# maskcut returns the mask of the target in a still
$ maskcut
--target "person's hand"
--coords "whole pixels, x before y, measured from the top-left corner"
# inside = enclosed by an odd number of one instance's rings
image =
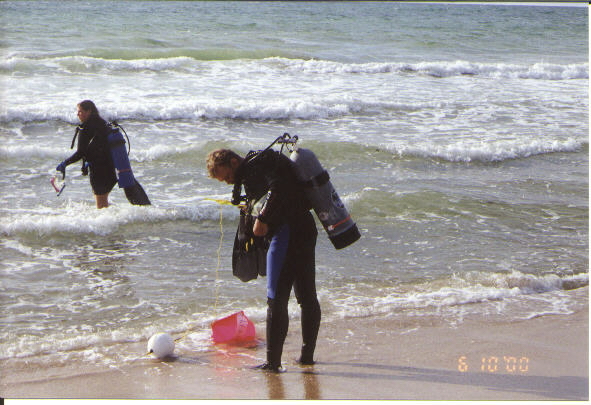
[[[56,171],[60,171],[64,176],[65,174],[66,167],[65,162],[61,162],[56,168]]]
[[[266,235],[268,231],[268,225],[263,222],[259,221],[259,219],[256,219],[253,228],[253,232],[255,236],[257,236],[261,237]]]

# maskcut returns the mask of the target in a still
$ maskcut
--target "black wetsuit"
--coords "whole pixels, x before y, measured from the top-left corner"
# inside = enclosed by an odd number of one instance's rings
[[[267,358],[266,369],[277,370],[281,365],[281,356],[288,328],[288,302],[292,287],[301,309],[301,317],[303,345],[300,360],[301,364],[313,364],[313,357],[320,323],[321,313],[315,286],[315,246],[318,233],[315,222],[310,212],[311,207],[296,176],[292,161],[284,155],[271,149],[256,156],[254,152],[249,153],[236,172],[236,183],[244,185],[247,199],[258,199],[268,192],[268,197],[265,205],[258,217],[260,221],[268,225],[270,244],[267,256]]]
[[[77,134],[78,141],[76,152],[63,162],[65,167],[82,159],[88,163],[90,182],[94,195],[100,195],[110,193],[117,182],[116,170],[112,160],[108,139],[111,129],[105,120],[98,115],[91,115],[89,119],[78,127]],[[135,185],[124,188],[125,195],[130,203],[136,205],[151,205],[150,201],[139,182],[135,181]]]
[[[106,121],[97,115],[92,115],[88,120],[79,127],[77,149],[74,154],[64,161],[65,166],[76,162],[82,159],[89,164],[89,174],[91,186],[95,195],[101,195],[109,193],[117,182],[116,172],[111,157],[108,141],[108,136],[110,129]]]

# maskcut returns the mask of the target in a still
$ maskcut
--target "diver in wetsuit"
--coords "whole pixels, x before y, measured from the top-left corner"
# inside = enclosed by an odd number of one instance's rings
[[[57,166],[56,170],[65,174],[66,167],[71,164],[83,159],[82,173],[89,176],[91,185],[96,201],[97,208],[109,207],[108,196],[117,181],[115,169],[111,156],[108,140],[110,129],[106,121],[101,117],[94,103],[89,100],[84,100],[77,105],[77,115],[81,123],[77,130],[76,135],[78,142],[76,152]],[[137,179],[134,185],[124,189],[126,196],[131,204],[138,205],[150,205],[150,201]]]
[[[315,285],[315,247],[318,232],[313,218],[310,212],[311,206],[304,194],[302,186],[297,179],[292,162],[285,155],[270,149],[263,152],[251,152],[244,158],[227,149],[220,149],[210,153],[207,158],[208,176],[235,186],[235,191],[244,185],[247,201],[256,200],[267,194],[267,201],[254,222],[253,233],[257,236],[264,236],[271,241],[267,254],[267,318],[266,322],[267,352],[267,361],[257,368],[280,373],[282,351],[288,328],[288,302],[292,287],[301,309],[302,337],[303,341],[299,363],[303,365],[314,365],[314,354],[321,316],[321,312]]]

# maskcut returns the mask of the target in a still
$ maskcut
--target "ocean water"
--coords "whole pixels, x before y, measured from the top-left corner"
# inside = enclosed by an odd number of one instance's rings
[[[435,322],[456,325],[469,318],[513,322],[550,314],[569,314],[587,305],[589,241],[589,117],[588,10],[585,4],[408,4],[376,2],[267,3],[249,2],[100,1],[45,2],[1,1],[0,84],[2,91],[0,110],[0,252],[0,360],[19,359],[58,363],[74,359],[109,365],[131,362],[144,354],[112,349],[115,345],[146,341],[156,331],[186,336],[179,345],[194,352],[211,350],[209,325],[213,320],[242,309],[258,325],[265,325],[265,278],[244,284],[231,275],[231,249],[238,216],[237,208],[215,204],[210,198],[230,199],[231,187],[207,178],[204,161],[208,151],[225,146],[242,153],[263,148],[285,132],[300,136],[300,146],[312,149],[331,174],[332,181],[362,233],[362,239],[346,249],[335,251],[318,222],[317,283],[324,317],[322,329],[341,317],[391,317],[412,328]],[[57,164],[67,157],[76,122],[76,104],[85,98],[94,100],[104,118],[118,121],[130,135],[132,168],[154,203],[149,207],[130,206],[121,190],[114,188],[109,209],[96,210],[88,181],[76,164],[68,167],[65,192],[57,198],[49,182]],[[295,302],[290,305],[293,320],[300,316]]]

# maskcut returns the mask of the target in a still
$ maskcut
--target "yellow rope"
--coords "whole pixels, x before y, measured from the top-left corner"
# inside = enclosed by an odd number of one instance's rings
[[[219,296],[219,271],[221,263],[221,253],[224,233],[223,232],[223,205],[220,205],[220,219],[219,223],[220,229],[220,239],[218,248],[217,253],[217,264],[215,272],[215,295],[214,314],[217,318],[217,308]]]
[[[219,298],[219,272],[221,265],[221,252],[223,244],[223,239],[224,235],[223,230],[223,205],[225,204],[220,204],[220,218],[219,222],[220,232],[220,237],[219,244],[217,252],[217,263],[215,271],[215,293],[214,314],[214,318],[218,317],[217,316],[217,309]],[[192,331],[189,329],[180,337],[174,340],[177,342],[182,340]],[[224,200],[213,200],[217,202]]]
[[[235,205],[231,202],[227,200],[222,199],[206,198],[205,199],[205,200],[212,201],[217,203],[221,205],[228,205],[235,206],[239,208],[243,208],[246,206],[243,204]]]

